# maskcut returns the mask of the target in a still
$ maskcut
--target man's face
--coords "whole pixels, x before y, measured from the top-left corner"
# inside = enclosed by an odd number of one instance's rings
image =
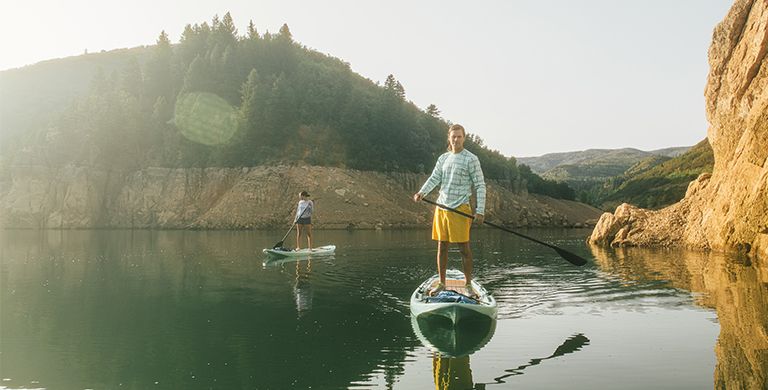
[[[462,151],[464,142],[465,141],[464,132],[460,130],[453,130],[449,132],[449,142],[453,151],[455,152]]]

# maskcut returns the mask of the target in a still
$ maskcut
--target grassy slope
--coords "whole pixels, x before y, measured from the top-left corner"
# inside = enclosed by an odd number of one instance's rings
[[[643,161],[630,168],[621,180],[621,184],[611,194],[604,198],[603,209],[610,209],[621,203],[630,203],[645,208],[658,209],[674,203],[682,199],[685,194],[688,184],[700,174],[706,172],[711,172],[714,160],[712,150],[707,140],[705,139],[680,156],[667,160],[657,160],[655,165],[650,161]]]

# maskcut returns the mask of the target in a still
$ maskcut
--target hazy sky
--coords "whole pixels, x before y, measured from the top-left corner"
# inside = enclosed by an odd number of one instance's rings
[[[394,0],[386,1],[335,0],[313,1],[269,0],[164,2],[156,0],[112,1],[24,1],[2,1],[0,8],[4,21],[0,24],[1,70],[49,59],[99,51],[153,44],[162,29],[168,32],[173,42],[177,42],[185,25],[203,22],[229,11],[242,35],[249,20],[253,20],[259,32],[275,32],[287,22],[295,39],[306,46],[349,62],[353,70],[372,80],[382,82],[390,72],[404,85],[407,98],[422,108],[435,103],[444,118],[463,125],[502,153],[519,157],[592,148],[633,147],[646,150],[695,144],[707,135],[703,93],[708,70],[707,53],[713,28],[728,13],[732,0],[608,0],[496,1]]]

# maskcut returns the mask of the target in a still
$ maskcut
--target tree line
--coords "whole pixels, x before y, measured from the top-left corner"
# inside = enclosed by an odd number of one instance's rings
[[[151,166],[178,167],[234,167],[284,163],[298,163],[380,171],[429,172],[438,156],[445,151],[449,121],[441,117],[436,104],[421,109],[406,99],[405,87],[391,74],[382,86],[355,73],[345,61],[307,48],[295,41],[287,25],[283,25],[277,33],[260,33],[251,21],[245,33],[240,35],[228,13],[209,22],[186,26],[179,42],[174,45],[163,31],[146,58],[134,60],[120,70],[96,73],[87,93],[73,101],[55,121],[32,137],[40,156],[50,164],[74,163],[119,170],[133,170]],[[486,177],[497,180],[514,190],[526,190],[572,200],[575,194],[567,185],[542,179],[524,165],[518,166],[515,160],[487,147],[481,138],[470,134],[465,146],[480,158]],[[186,113],[190,118],[180,117],[180,112]]]

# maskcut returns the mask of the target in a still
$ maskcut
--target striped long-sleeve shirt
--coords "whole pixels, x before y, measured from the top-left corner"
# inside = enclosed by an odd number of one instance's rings
[[[437,202],[452,208],[469,203],[473,187],[475,190],[477,199],[476,214],[485,214],[486,187],[482,170],[478,158],[466,149],[462,149],[460,153],[447,152],[439,157],[432,173],[418,192],[423,195],[429,194],[436,186],[440,185],[439,195]]]

